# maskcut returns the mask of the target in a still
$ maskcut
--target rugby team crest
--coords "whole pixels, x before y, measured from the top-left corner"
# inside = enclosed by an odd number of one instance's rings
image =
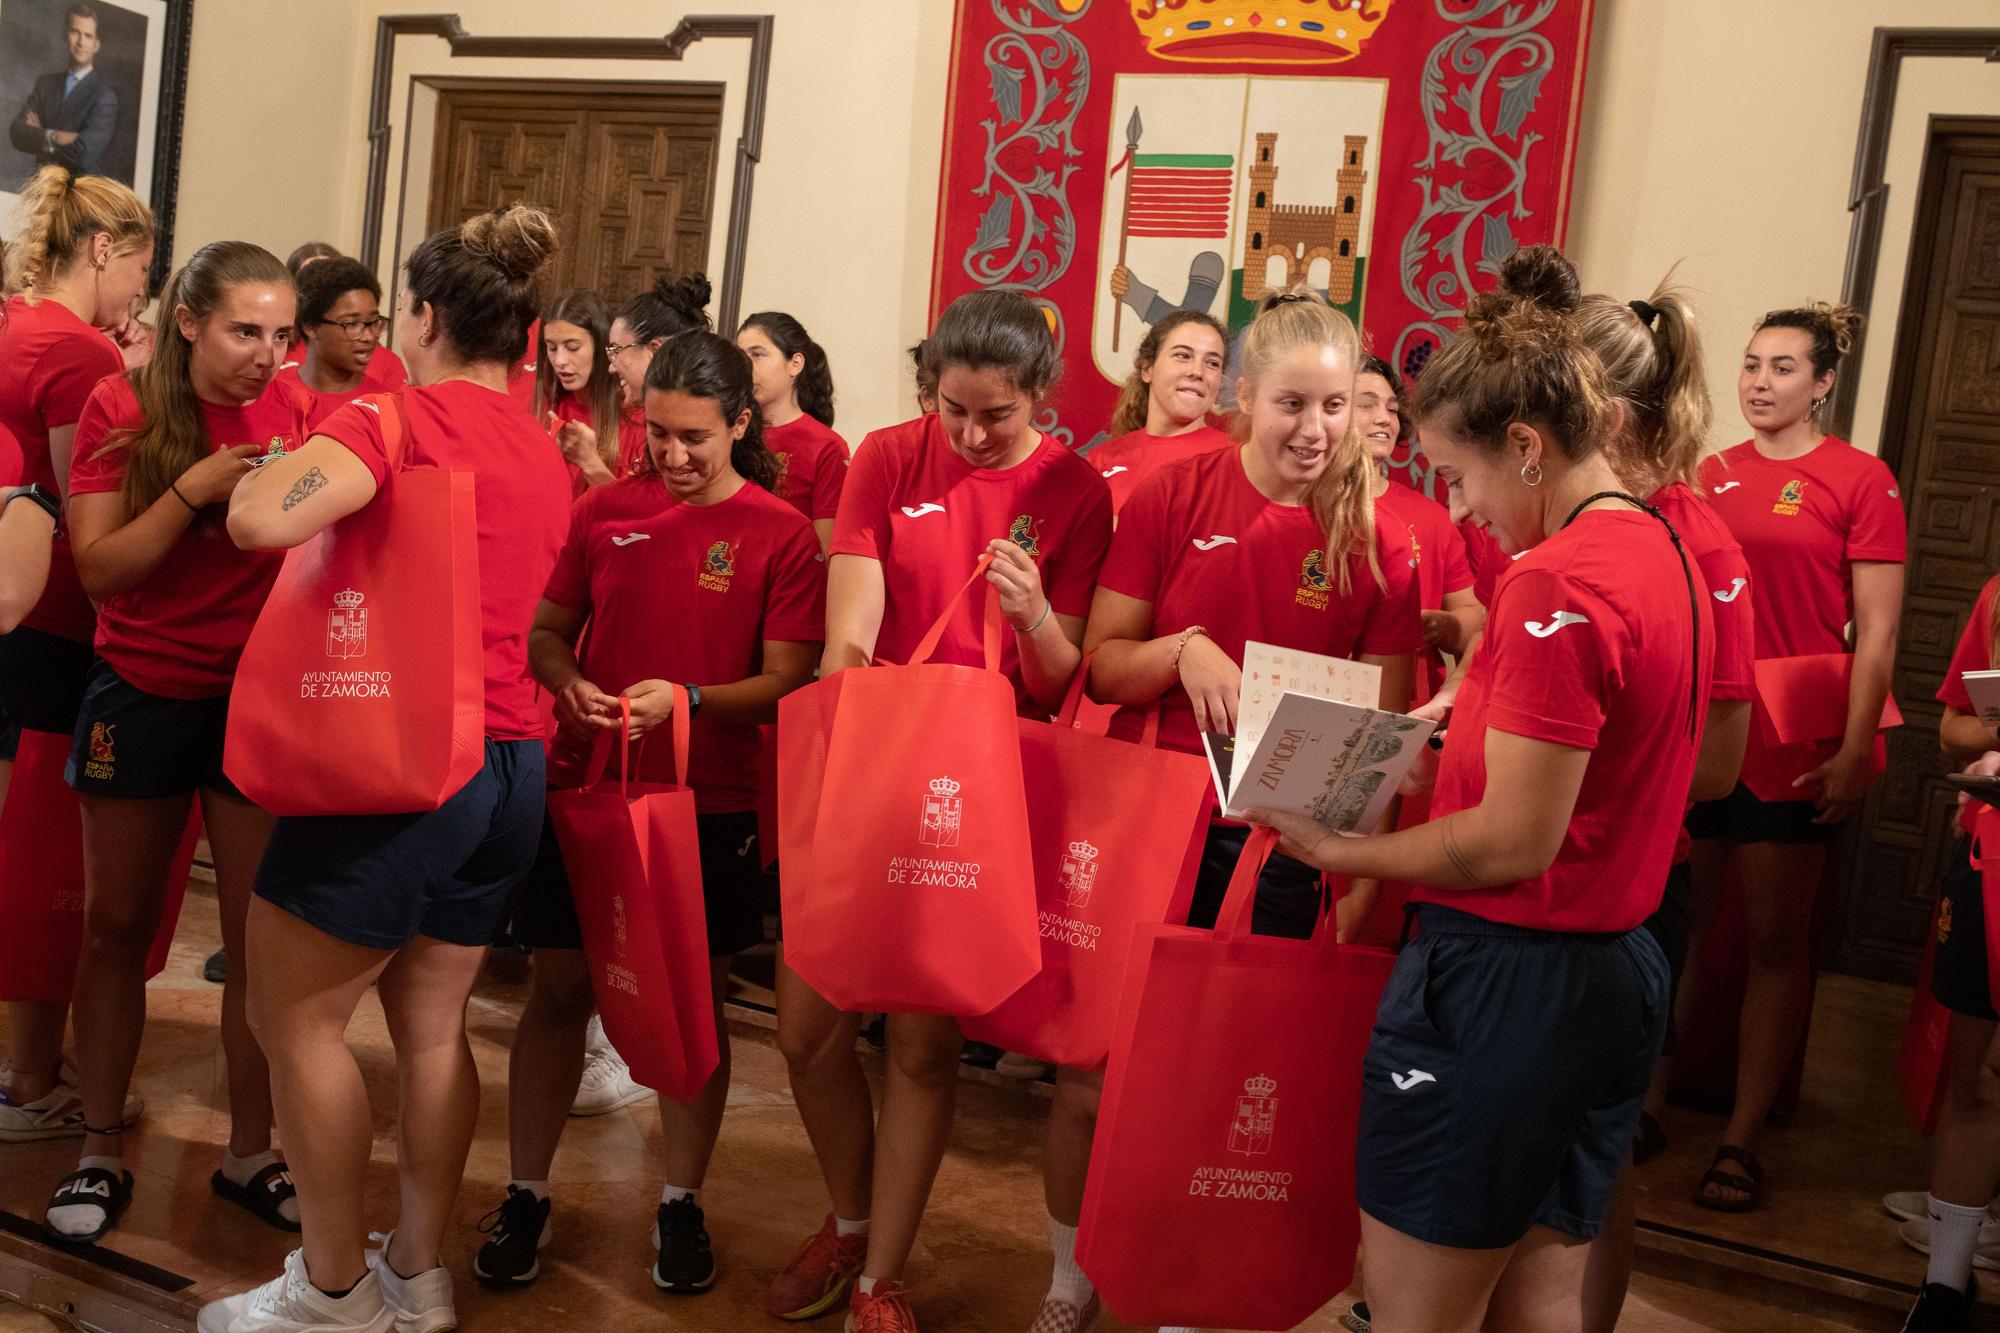
[[[962,784],[948,777],[940,777],[930,781],[928,793],[923,798],[919,842],[940,849],[958,845],[962,823],[963,803],[959,794]]]
[[[325,648],[327,656],[338,659],[349,659],[365,655],[367,644],[368,611],[364,604],[365,594],[349,589],[336,594],[333,608],[329,612]]]

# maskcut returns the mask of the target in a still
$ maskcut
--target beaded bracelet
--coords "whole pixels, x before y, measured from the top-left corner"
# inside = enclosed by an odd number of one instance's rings
[[[1196,625],[1187,627],[1177,637],[1170,665],[1171,672],[1179,679],[1179,664],[1185,649],[1194,636],[1207,634],[1205,627]]]

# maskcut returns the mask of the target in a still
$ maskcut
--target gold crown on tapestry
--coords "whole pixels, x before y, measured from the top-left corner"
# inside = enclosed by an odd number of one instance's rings
[[[1087,840],[1079,840],[1068,843],[1068,851],[1070,855],[1080,861],[1091,861],[1096,859],[1099,854],[1099,849]]]
[[[1244,1086],[1246,1093],[1252,1097],[1261,1099],[1271,1097],[1275,1092],[1277,1085],[1275,1080],[1263,1075],[1259,1075],[1246,1080]]]
[[[349,589],[335,594],[334,599],[335,607],[345,610],[350,610],[360,607],[365,600],[365,594]]]
[[[1393,0],[1130,0],[1132,17],[1153,56],[1169,60],[1240,63],[1323,64],[1347,60],[1357,55],[1382,22]]]
[[[961,783],[948,777],[941,777],[930,781],[929,788],[934,795],[944,797],[956,795],[961,790]]]

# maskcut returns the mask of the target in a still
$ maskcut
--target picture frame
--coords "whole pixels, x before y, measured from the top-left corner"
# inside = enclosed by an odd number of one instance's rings
[[[150,203],[157,219],[157,240],[149,286],[156,293],[170,271],[194,0],[0,0],[0,115],[7,119],[9,135],[0,145],[0,231],[11,236],[18,226],[19,192],[41,164],[53,160],[86,174],[104,174],[125,182]],[[91,64],[90,73],[73,86],[66,82],[75,58],[72,28],[80,30]],[[76,134],[76,139],[58,146],[36,128]],[[96,89],[84,87],[90,78],[101,81]]]

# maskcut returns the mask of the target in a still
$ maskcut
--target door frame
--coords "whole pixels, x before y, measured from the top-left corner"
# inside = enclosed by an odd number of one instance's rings
[[[389,165],[390,109],[395,86],[394,59],[399,36],[427,36],[445,40],[452,58],[680,61],[689,47],[704,39],[742,39],[750,43],[742,126],[737,142],[722,276],[718,285],[718,327],[735,328],[740,308],[755,168],[761,156],[775,18],[770,15],[692,15],[682,18],[668,35],[655,38],[567,36],[482,36],[468,33],[456,13],[386,14],[377,20],[368,126],[369,160],[359,258],[373,270],[381,271],[381,247]]]
[[[1938,244],[1938,230],[1943,221],[1948,174],[1946,148],[1952,141],[1969,141],[2000,156],[2000,116],[1931,115],[1928,120],[1905,279],[1899,301],[1888,383],[1891,387],[1877,452],[1894,477],[1912,517],[1920,513],[1921,484],[1905,470],[1917,460],[1908,438],[1930,391],[1936,340],[1926,340],[1926,316],[1941,296],[1948,256]],[[1872,886],[1859,880],[1861,821],[1857,820],[1840,838],[1831,870],[1836,885],[1838,910],[1830,914],[1822,940],[1837,971],[1907,983],[1915,974],[1917,955],[1860,946],[1850,939],[1850,926],[1862,916]],[[1851,360],[1842,367],[1841,381],[1851,383],[1857,378]],[[1898,641],[1898,665],[1892,672],[1892,684],[1902,676],[1900,660],[1906,645]],[[1908,611],[1907,573],[1913,566],[1906,563],[1905,617]],[[1877,782],[1894,780],[1894,769]]]

